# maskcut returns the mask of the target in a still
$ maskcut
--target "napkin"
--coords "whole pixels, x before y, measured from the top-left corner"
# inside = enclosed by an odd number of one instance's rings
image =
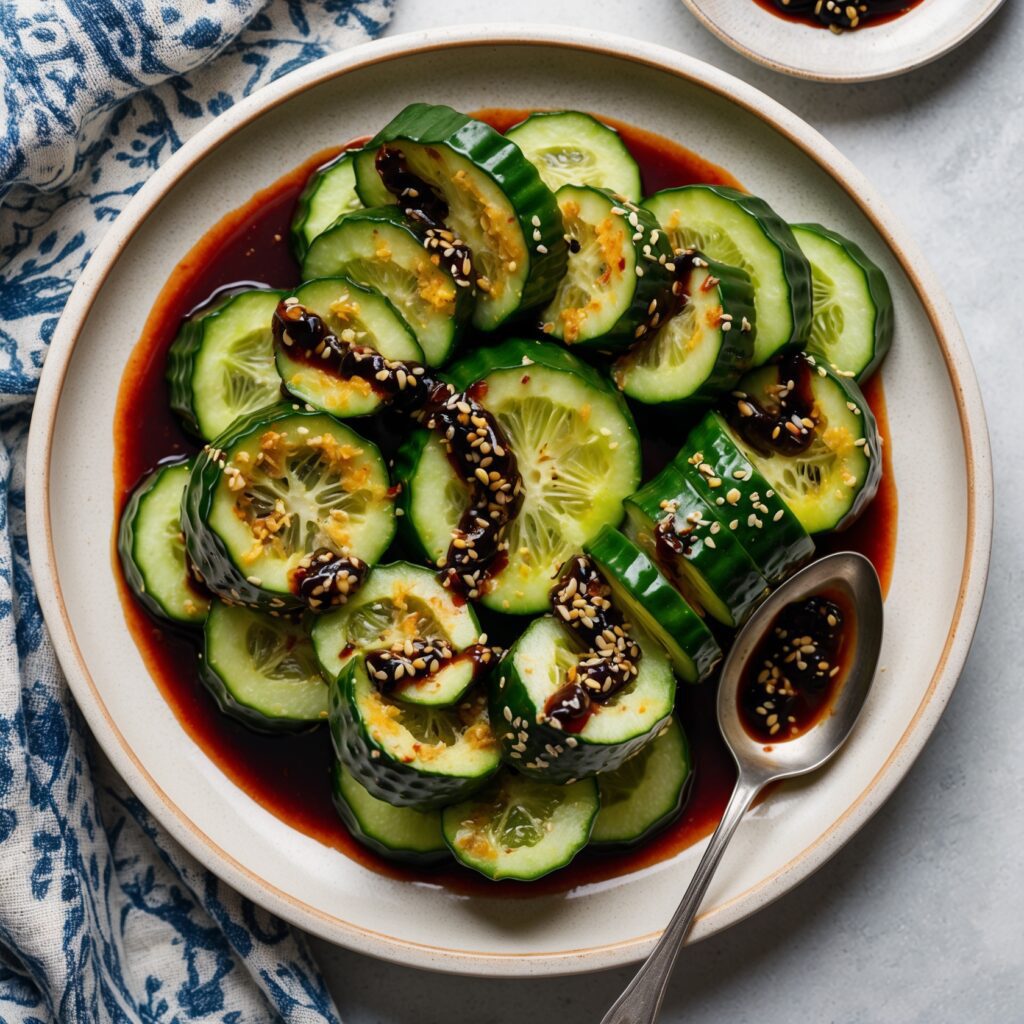
[[[0,1022],[95,1024],[101,1022],[259,1024],[272,1021],[337,1022],[336,1010],[302,937],[210,874],[161,829],[97,751],[59,671],[34,592],[25,531],[25,449],[33,396],[48,345],[69,292],[101,236],[152,171],[202,125],[262,85],[330,52],[377,35],[390,19],[390,0],[36,0],[2,0],[0,12]]]

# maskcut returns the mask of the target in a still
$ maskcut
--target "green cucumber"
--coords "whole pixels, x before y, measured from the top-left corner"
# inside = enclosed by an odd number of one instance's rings
[[[814,555],[814,543],[794,513],[738,446],[725,422],[718,413],[709,412],[693,430],[673,462],[711,507],[724,527],[733,532],[769,584],[779,583]]]
[[[483,380],[481,404],[494,415],[508,437],[522,476],[525,495],[521,510],[508,529],[509,560],[480,601],[491,609],[525,614],[546,610],[551,582],[561,564],[604,526],[622,520],[622,500],[636,487],[640,472],[640,448],[634,423],[622,398],[591,368],[557,345],[512,339],[490,349],[481,349],[449,370],[448,377],[458,390]],[[447,554],[452,532],[468,500],[468,490],[451,466],[438,439],[413,438],[395,469],[404,489],[404,526],[416,535],[418,547],[435,563]]]
[[[318,315],[338,338],[373,348],[387,358],[402,361],[423,362],[424,357],[413,332],[388,299],[375,290],[343,277],[310,281],[296,290],[293,295],[301,304]],[[276,369],[287,391],[298,400],[339,418],[364,416],[376,412],[382,400],[362,378],[344,379],[319,367],[308,359],[297,358],[287,345],[274,343]]]
[[[347,150],[313,173],[298,200],[291,226],[292,246],[297,258],[301,261],[313,240],[340,217],[361,208],[362,204],[356,191],[354,161],[358,150]]]
[[[468,603],[459,604],[429,569],[403,562],[374,567],[356,594],[341,607],[317,618],[311,636],[325,679],[334,680],[354,656],[416,638],[448,642],[458,652],[480,641],[480,628],[474,611]],[[403,688],[395,696],[405,702],[448,706],[458,703],[475,678],[474,664],[466,660],[455,659],[437,672]]]
[[[205,618],[210,604],[208,595],[194,583],[187,564],[180,520],[181,501],[191,468],[189,461],[163,465],[148,476],[136,487],[122,511],[118,534],[118,551],[125,580],[137,598],[151,614],[175,623],[190,625],[200,624]]]
[[[631,201],[638,202],[643,194],[639,167],[617,131],[588,114],[575,111],[550,111],[534,113],[504,133],[505,137],[516,144],[537,169],[542,179],[553,192],[565,184],[586,185],[609,190]]]
[[[275,401],[280,395],[280,380],[275,369],[272,335],[272,317],[278,303],[286,293],[267,289],[252,289],[219,298],[186,319],[168,352],[167,373],[171,407],[190,432],[207,441],[221,434],[238,418]]]
[[[182,523],[187,551],[209,588],[227,600],[277,612],[303,607],[292,588],[292,574],[305,557],[322,547],[373,564],[387,548],[394,533],[394,513],[386,467],[377,447],[329,416],[285,402],[242,418],[197,457],[182,502]]]
[[[601,809],[595,822],[590,841],[595,845],[627,847],[638,845],[677,819],[685,803],[692,771],[689,743],[677,720],[674,716],[653,742],[613,772],[603,773],[597,777],[601,800]]]
[[[501,744],[503,759],[521,773],[559,784],[616,768],[654,739],[672,712],[676,685],[668,659],[657,644],[630,623],[630,633],[642,651],[635,680],[604,703],[591,705],[594,710],[578,733],[570,734],[545,712],[547,701],[567,684],[566,673],[581,657],[565,629],[551,616],[534,619],[510,650],[489,679],[491,722]]]
[[[362,657],[352,659],[329,688],[329,717],[334,750],[349,772],[373,796],[395,806],[432,810],[465,798],[483,786],[500,765],[499,747],[488,723],[486,698],[480,693],[472,693],[457,708],[442,708],[410,704],[382,695],[371,683]]]
[[[626,501],[627,535],[650,555],[672,582],[681,589],[691,605],[702,608],[716,620],[731,628],[741,625],[768,592],[767,583],[737,538],[721,524],[713,509],[676,467],[670,465]],[[659,542],[656,527],[668,518],[681,540],[682,551],[675,553]]]
[[[587,843],[599,808],[598,785],[590,778],[567,785],[556,785],[503,771],[482,793],[442,811],[442,821],[445,840],[459,862],[493,880],[532,881],[567,865]]]
[[[667,652],[677,676],[690,683],[699,682],[706,678],[722,657],[721,649],[702,619],[687,603],[681,594],[663,575],[651,559],[629,539],[612,527],[605,527],[597,537],[584,546],[584,550],[595,563],[612,590],[614,601],[629,618],[638,622]]]
[[[299,622],[254,611],[242,606],[213,601],[204,628],[204,648],[200,660],[200,677],[222,711],[253,730],[264,732],[287,732],[308,729],[327,720],[328,709],[327,687],[320,675],[316,658],[304,626]]]
[[[671,273],[666,267],[673,254],[665,234],[650,213],[608,191],[587,186],[563,185],[556,194],[570,248],[568,267],[550,303],[540,313],[540,330],[572,346],[596,348],[606,351],[622,349],[647,334],[671,283]]]
[[[302,275],[305,280],[345,276],[385,295],[411,328],[429,365],[440,365],[449,358],[472,306],[470,290],[458,286],[455,279],[445,267],[434,263],[424,246],[424,235],[395,208],[390,206],[355,211],[339,219],[313,241],[302,263]]]
[[[696,249],[712,259],[745,270],[753,284],[757,331],[754,349],[754,366],[762,364],[778,351],[802,344],[810,327],[812,303],[810,267],[788,226],[764,200],[725,186],[713,185],[692,185],[661,191],[645,200],[644,204],[668,232],[675,247]]]
[[[386,858],[410,864],[430,864],[447,859],[449,853],[441,827],[441,814],[438,810],[422,811],[407,807],[396,807],[371,795],[345,768],[341,761],[335,761],[332,771],[332,798],[337,812],[350,832],[359,842]]]
[[[636,401],[654,405],[707,403],[732,388],[752,363],[756,333],[756,320],[752,285],[746,271],[707,258],[697,253],[677,253],[672,262],[676,268],[675,303],[655,330],[638,340],[613,366],[612,377],[619,388]]]
[[[809,223],[791,225],[794,236],[811,267],[813,288],[813,315],[806,349],[836,370],[852,375],[861,383],[879,367],[891,345],[894,327],[894,315],[892,297],[885,275],[855,242],[818,224]]]
[[[470,118],[446,106],[414,103],[398,114],[366,147],[368,151],[384,149],[401,155],[408,170],[435,194],[443,198],[447,211],[444,224],[472,249],[476,291],[473,324],[480,330],[492,331],[520,310],[546,303],[566,269],[567,248],[561,218],[553,194],[518,147],[485,123]],[[357,166],[357,188],[362,196],[379,195],[380,176],[368,176],[361,161]]]

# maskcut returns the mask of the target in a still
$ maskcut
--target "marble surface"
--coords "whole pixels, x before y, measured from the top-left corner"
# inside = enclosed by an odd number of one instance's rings
[[[895,795],[865,828],[816,875],[761,914],[684,952],[665,1001],[664,1022],[900,1022],[989,1024],[1024,1020],[1024,887],[1019,866],[1024,840],[1024,759],[1017,748],[1024,725],[1020,658],[1011,656],[1011,641],[1024,639],[1024,537],[1024,481],[1018,420],[1024,351],[1013,308],[1024,251],[1024,79],[1019,68],[1024,39],[1024,4],[1008,3],[980,33],[942,61],[897,80],[853,86],[820,85],[783,77],[746,61],[707,34],[676,0],[520,0],[508,8],[488,0],[399,0],[392,33],[450,24],[526,21],[584,25],[661,43],[702,58],[759,87],[805,118],[858,164],[921,242],[958,312],[985,393],[996,466],[997,514],[991,578],[980,627],[963,677],[932,740]],[[632,967],[577,978],[507,982],[442,976],[384,964],[316,941],[315,945],[346,1024],[442,1024],[465,1019],[477,1024],[589,1024],[597,1021],[632,974]]]

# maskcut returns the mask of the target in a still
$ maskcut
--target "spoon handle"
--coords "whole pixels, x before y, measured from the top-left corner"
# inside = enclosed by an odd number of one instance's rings
[[[722,818],[673,917],[653,950],[630,983],[602,1020],[600,1024],[655,1024],[667,984],[683,941],[690,928],[716,869],[727,846],[749,806],[764,785],[763,780],[747,778],[740,775]]]

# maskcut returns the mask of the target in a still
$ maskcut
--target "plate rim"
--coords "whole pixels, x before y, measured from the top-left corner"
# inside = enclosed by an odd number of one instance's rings
[[[561,48],[634,62],[674,76],[741,106],[800,149],[849,195],[892,253],[910,283],[934,333],[953,390],[964,447],[967,481],[966,543],[958,596],[947,637],[927,689],[900,739],[858,797],[800,853],[757,884],[699,916],[691,942],[728,927],[781,896],[837,852],[884,803],[923,748],[956,685],[977,624],[989,566],[993,511],[991,455],[978,383],[956,317],[937,280],[901,222],[887,208],[860,172],[812,127],[770,97],[716,67],[663,46],[572,27],[522,24],[505,27],[473,26],[434,29],[388,37],[333,54],[265,86],[206,125],[149,178],[104,236],[74,287],[53,336],[38,387],[29,435],[26,492],[30,561],[40,604],[60,664],[90,728],[118,772],[157,820],[202,864],[249,898],[296,925],[329,940],[385,960],[444,972],[495,976],[554,975],[596,970],[644,957],[658,937],[657,931],[609,944],[556,951],[501,953],[453,949],[415,942],[357,926],[274,887],[204,834],[161,788],[126,741],[105,706],[79,648],[56,573],[49,500],[51,441],[60,401],[77,338],[112,267],[150,212],[189,170],[244,126],[301,92],[365,67],[437,50],[474,46],[532,46]]]
[[[701,6],[701,0],[682,0],[683,4],[702,26],[726,45],[746,58],[771,70],[789,76],[822,83],[845,84],[883,80],[908,73],[940,59],[964,43],[984,26],[1002,6],[1005,0],[988,0],[988,7],[981,10],[977,19],[950,39],[940,44],[920,57],[888,69],[872,72],[850,72],[822,73],[810,71],[778,60],[750,48],[725,31]]]

